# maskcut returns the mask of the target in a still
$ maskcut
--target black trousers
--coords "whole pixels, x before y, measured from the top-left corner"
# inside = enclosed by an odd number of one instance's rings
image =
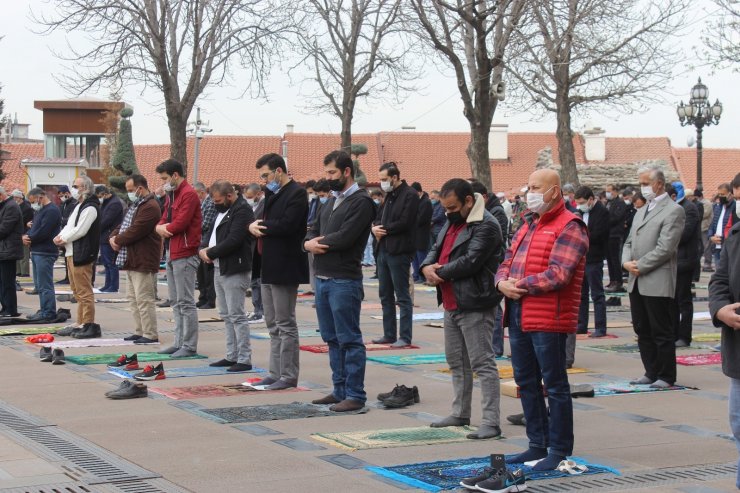
[[[9,314],[15,317],[18,312],[17,307],[16,276],[16,260],[8,260],[6,261],[0,261],[0,307],[3,314]]]
[[[610,284],[615,283],[619,285],[623,284],[622,278],[621,255],[623,241],[621,236],[610,236],[608,241],[607,264]]]
[[[199,295],[198,302],[208,303],[216,307],[216,295],[214,283],[214,265],[201,261],[197,273],[197,280],[199,288]]]
[[[676,293],[673,302],[672,318],[675,340],[681,339],[690,344],[692,338],[693,306],[693,301],[691,293],[691,286],[693,275],[693,270],[678,270],[677,275]]]
[[[652,380],[660,379],[672,385],[676,380],[675,341],[671,314],[673,305],[671,297],[658,297],[641,295],[638,290],[638,280],[636,280],[633,291],[629,294],[634,329],[638,337],[638,344],[642,361],[645,369],[645,376]]]

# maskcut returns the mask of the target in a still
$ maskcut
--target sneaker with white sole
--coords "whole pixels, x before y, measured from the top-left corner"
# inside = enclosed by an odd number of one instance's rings
[[[159,363],[156,367],[149,365],[146,366],[143,372],[137,373],[132,377],[136,380],[146,381],[166,379],[163,363]]]
[[[250,324],[264,323],[264,317],[256,314],[253,314],[248,317],[247,322]]]
[[[479,491],[476,486],[477,484],[490,479],[499,475],[501,472],[491,467],[485,467],[480,474],[474,477],[470,477],[462,479],[459,484],[466,489],[475,491]]]
[[[485,493],[515,493],[525,491],[527,488],[525,475],[520,468],[513,472],[508,470],[476,484],[476,489]]]

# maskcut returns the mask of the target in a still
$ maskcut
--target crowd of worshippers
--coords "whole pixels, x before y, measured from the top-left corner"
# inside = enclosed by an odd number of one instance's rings
[[[134,333],[126,338],[137,344],[159,342],[156,312],[157,275],[164,261],[169,297],[161,306],[172,306],[175,338],[159,353],[182,357],[195,355],[198,348],[198,308],[216,308],[225,325],[225,357],[210,364],[236,373],[252,369],[249,323],[265,323],[270,334],[269,371],[257,384],[274,391],[296,387],[299,377],[299,334],[295,309],[300,285],[310,284],[321,337],[328,346],[332,392],[313,403],[330,405],[334,412],[356,411],[365,405],[366,348],[359,320],[363,297],[363,267],[374,266],[382,312],[383,335],[371,342],[401,348],[412,346],[413,295],[415,282],[437,287],[437,301],[444,309],[444,343],[453,385],[451,413],[431,427],[470,425],[474,373],[480,382],[482,419],[471,440],[500,436],[499,377],[495,357],[503,355],[504,327],[508,330],[514,376],[520,391],[530,448],[510,462],[538,461],[536,469],[554,469],[573,449],[573,413],[567,369],[574,364],[575,334],[588,332],[590,296],[594,307],[593,338],[607,335],[607,294],[627,290],[644,372],[631,383],[663,388],[676,384],[675,348],[692,344],[692,286],[702,269],[727,278],[729,240],[734,240],[733,265],[738,266],[736,199],[740,199],[740,173],[718,189],[710,202],[700,190],[687,191],[681,182],[668,183],[660,168],[641,168],[635,178],[639,188],[607,186],[603,192],[561,183],[558,173],[548,169],[532,172],[521,195],[492,194],[479,180],[452,179],[428,193],[417,183],[407,184],[397,163],[384,163],[378,170],[379,189],[365,189],[355,181],[355,164],[345,151],[329,153],[315,171],[324,178],[301,185],[293,180],[281,155],[268,153],[256,162],[256,183],[241,187],[224,180],[190,186],[181,163],[168,159],[157,166],[158,183],[151,185],[143,175],[130,175],[125,182],[126,201],[106,186],[95,186],[87,175],[57,189],[55,196],[41,188],[8,193],[0,187],[0,298],[3,317],[17,317],[16,274],[28,275],[29,258],[40,309],[26,320],[49,321],[56,313],[53,267],[60,254],[64,257],[65,278],[77,303],[76,321],[57,333],[78,338],[101,337],[93,295],[97,263],[105,272],[101,293],[119,291],[119,270],[126,273]],[[721,303],[710,304],[715,325],[738,329],[738,316],[724,305],[738,306],[737,278]],[[740,341],[730,342],[724,372],[740,379]],[[252,313],[245,311],[246,298],[251,297]],[[418,401],[417,392],[399,398]],[[608,283],[604,285],[604,261],[608,267]]]

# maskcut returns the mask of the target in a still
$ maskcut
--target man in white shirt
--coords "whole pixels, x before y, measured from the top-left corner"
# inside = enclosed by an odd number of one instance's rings
[[[77,324],[69,325],[57,333],[61,335],[71,335],[77,338],[89,338],[100,337],[101,331],[100,326],[95,323],[95,305],[93,291],[92,278],[94,263],[98,256],[100,236],[100,228],[99,201],[94,193],[94,185],[91,179],[85,175],[75,179],[71,192],[78,203],[70,215],[67,223],[60,233],[53,239],[56,245],[65,248],[65,260],[67,264],[71,289],[78,305],[77,314]]]

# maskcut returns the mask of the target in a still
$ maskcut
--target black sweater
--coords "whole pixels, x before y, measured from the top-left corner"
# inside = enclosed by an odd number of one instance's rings
[[[329,278],[348,279],[362,279],[363,275],[361,265],[364,251],[368,238],[372,222],[375,216],[375,205],[365,189],[360,189],[346,198],[334,211],[334,204],[337,198],[332,198],[319,209],[316,219],[307,235],[306,241],[321,236],[325,237],[319,242],[329,246],[328,252],[320,255],[314,255],[314,269],[315,275]]]

